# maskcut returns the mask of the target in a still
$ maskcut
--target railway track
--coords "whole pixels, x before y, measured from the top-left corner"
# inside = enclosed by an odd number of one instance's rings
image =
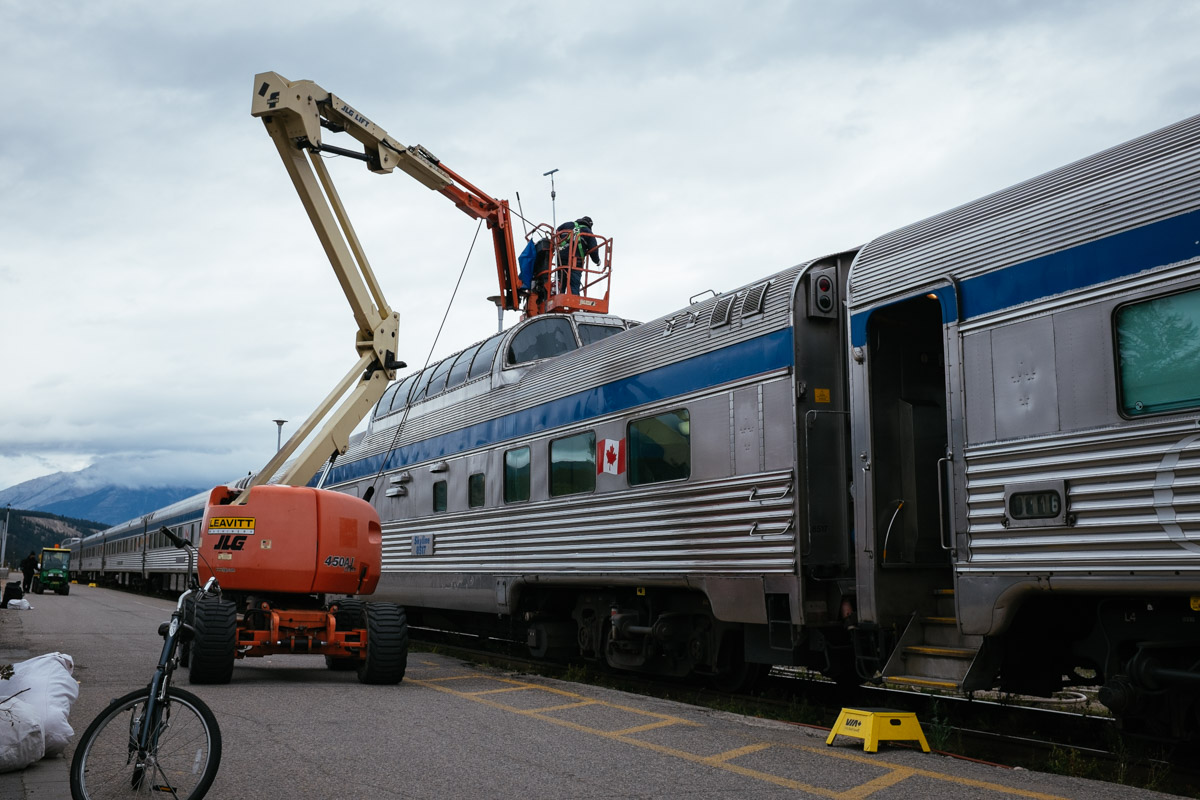
[[[946,756],[975,760],[1003,766],[1089,778],[1189,796],[1200,796],[1200,769],[1193,762],[1194,751],[1186,744],[1167,744],[1123,737],[1110,717],[1099,715],[1087,695],[1079,692],[1059,701],[1059,705],[1075,705],[1079,710],[1046,709],[1044,700],[1006,697],[963,697],[920,693],[873,686],[843,687],[803,670],[776,666],[747,693],[722,692],[696,680],[659,679],[603,669],[593,664],[551,662],[530,658],[518,642],[412,627],[409,635],[415,647],[422,647],[500,669],[534,673],[585,684],[596,685],[733,712],[829,730],[842,707],[883,707],[915,712],[932,749]]]

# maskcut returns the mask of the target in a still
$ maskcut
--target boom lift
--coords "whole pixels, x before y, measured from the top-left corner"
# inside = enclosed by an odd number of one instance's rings
[[[358,328],[355,365],[261,471],[243,483],[213,488],[203,519],[201,580],[216,573],[225,596],[202,601],[188,612],[195,635],[184,652],[192,683],[228,683],[235,658],[282,653],[322,653],[331,668],[356,668],[363,683],[397,683],[403,678],[407,657],[407,622],[403,608],[391,604],[344,600],[325,604],[325,594],[368,595],[378,584],[382,555],[380,517],[367,500],[307,486],[319,468],[347,450],[350,432],[376,404],[402,364],[396,358],[399,316],[388,306],[324,164],[323,152],[364,160],[371,171],[386,175],[397,168],[447,197],[472,218],[485,220],[492,233],[503,309],[518,310],[523,300],[526,315],[581,310],[607,311],[611,241],[600,236],[580,244],[577,232],[559,233],[541,225],[543,259],[536,275],[522,279],[512,235],[512,215],[507,201],[493,199],[449,169],[423,147],[402,145],[346,102],[310,81],[289,82],[273,71],[256,75],[251,113],[262,120],[283,161],[351,307]],[[322,130],[348,134],[362,145],[361,153],[322,142]],[[601,258],[601,267],[592,271],[582,260],[594,250]],[[579,270],[580,293],[571,294],[570,271]],[[558,263],[558,251],[569,254],[566,263]]]

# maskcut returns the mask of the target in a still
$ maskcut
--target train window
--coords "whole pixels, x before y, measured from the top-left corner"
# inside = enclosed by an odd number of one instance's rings
[[[466,381],[472,359],[482,345],[482,344],[463,351],[455,361],[448,377],[446,388],[450,389],[462,384]]]
[[[395,411],[400,409],[407,405],[409,396],[413,386],[419,373],[413,373],[406,377],[399,385],[392,404],[388,411]]]
[[[477,508],[485,506],[485,477],[484,473],[476,473],[470,475],[468,481],[468,506],[471,508]]]
[[[506,503],[526,501],[530,499],[530,447],[525,447],[510,450],[505,453],[504,486],[504,499]]]
[[[386,414],[390,409],[395,395],[400,387],[401,383],[396,383],[387,389],[381,398],[376,407],[374,415],[376,419]]]
[[[549,449],[550,455],[550,496],[559,496],[594,491],[596,483],[596,442],[594,432],[589,432],[551,441]]]
[[[1128,417],[1200,407],[1200,289],[1156,298],[1118,308],[1115,314],[1121,411]]]
[[[448,493],[446,480],[440,480],[433,483],[433,505],[432,510],[436,513],[445,512],[447,509],[447,499]]]
[[[468,380],[490,373],[496,353],[500,345],[503,334],[498,334],[482,343],[471,364],[468,376]]]
[[[610,325],[584,324],[579,324],[577,328],[580,338],[584,346],[600,341],[610,336],[623,331],[622,327]]]
[[[426,398],[429,382],[437,365],[425,368],[419,375],[410,396],[409,404],[414,404]]]
[[[554,317],[537,319],[518,332],[514,337],[507,353],[507,365],[513,366],[566,353],[576,348],[577,344],[569,321],[564,318]]]
[[[446,378],[453,364],[454,358],[447,358],[440,363],[436,369],[430,381],[427,391],[427,396],[431,397],[443,391],[446,386]]]
[[[630,486],[667,481],[687,479],[690,475],[690,414],[685,408],[644,419],[632,421],[628,424],[627,471]]]

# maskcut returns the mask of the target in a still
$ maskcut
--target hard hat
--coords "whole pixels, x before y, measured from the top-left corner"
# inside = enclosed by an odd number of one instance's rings
[[[592,228],[593,222],[590,216],[584,216],[577,221],[582,225],[584,225],[590,228]]]

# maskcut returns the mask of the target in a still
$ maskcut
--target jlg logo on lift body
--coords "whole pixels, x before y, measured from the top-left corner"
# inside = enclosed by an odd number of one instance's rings
[[[239,551],[243,550],[247,539],[255,530],[255,518],[243,517],[245,518],[214,518],[209,521],[208,534],[220,536],[212,549],[217,550]]]
[[[225,550],[240,551],[244,549],[245,542],[249,537],[246,535],[238,535],[222,534],[214,546],[214,550]]]

